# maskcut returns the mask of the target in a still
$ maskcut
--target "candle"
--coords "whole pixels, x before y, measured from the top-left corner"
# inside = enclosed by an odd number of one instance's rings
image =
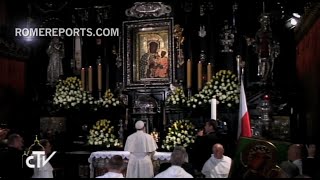
[[[211,101],[211,119],[217,120],[216,117],[216,102],[217,104],[215,96]]]
[[[92,92],[92,66],[89,66],[88,71],[88,86],[89,88],[88,87],[89,92]]]
[[[202,88],[202,63],[203,62],[199,61],[198,66],[198,90],[199,92]]]
[[[211,63],[208,63],[207,68],[207,81],[210,81],[212,77],[212,67]]]
[[[81,68],[81,81],[83,90],[85,90],[85,68]]]
[[[100,62],[98,65],[98,90],[101,91],[102,89],[102,66]]]
[[[191,77],[192,73],[192,63],[190,59],[188,59],[187,62],[187,88],[190,89],[192,85],[191,86],[192,82],[192,75]]]

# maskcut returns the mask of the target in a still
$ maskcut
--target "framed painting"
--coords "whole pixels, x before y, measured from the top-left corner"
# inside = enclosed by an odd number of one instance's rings
[[[123,64],[123,76],[124,86],[128,89],[134,89],[147,87],[149,88],[163,86],[167,86],[174,81],[174,69],[173,40],[173,18],[159,18],[157,19],[129,21],[125,21],[123,24]]]

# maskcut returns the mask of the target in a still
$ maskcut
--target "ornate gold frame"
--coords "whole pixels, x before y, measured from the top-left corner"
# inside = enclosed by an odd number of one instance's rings
[[[168,87],[175,79],[175,71],[174,66],[175,62],[174,57],[174,49],[173,45],[174,41],[173,32],[173,18],[156,18],[158,19],[153,19],[129,21],[125,21],[123,24],[123,82],[125,89],[135,89],[144,88],[147,86],[150,88]],[[150,44],[157,46],[156,53],[150,53]],[[160,57],[164,58],[166,63],[163,67],[159,62]],[[155,74],[155,71],[159,70],[160,67],[163,73]],[[166,54],[161,56],[162,51],[166,51]]]

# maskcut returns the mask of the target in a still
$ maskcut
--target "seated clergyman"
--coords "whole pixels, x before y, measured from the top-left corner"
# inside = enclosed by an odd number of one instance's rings
[[[171,155],[171,160],[170,158],[171,163],[171,167],[170,167],[164,171],[155,176],[155,178],[193,178],[193,176],[186,172],[181,166],[185,163],[188,158],[188,155],[185,149],[186,148],[180,147],[182,146],[179,146],[175,147]]]
[[[232,161],[230,157],[226,156],[224,156],[224,149],[222,145],[220,144],[214,144],[213,147],[213,153],[211,157],[207,160],[203,167],[201,172],[205,175],[206,178],[228,178],[228,177],[230,170]]]
[[[123,173],[122,175],[123,170],[124,162],[121,156],[117,155],[115,155],[108,161],[107,168],[108,172],[101,176],[95,177],[98,178],[124,178]]]

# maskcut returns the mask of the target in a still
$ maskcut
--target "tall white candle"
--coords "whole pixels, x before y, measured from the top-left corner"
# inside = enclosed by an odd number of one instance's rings
[[[101,91],[102,89],[102,66],[99,62],[98,67],[98,90]]]
[[[216,117],[216,113],[217,115],[216,110],[217,110],[216,107],[217,103],[215,97],[211,100],[211,119],[217,120]]]

